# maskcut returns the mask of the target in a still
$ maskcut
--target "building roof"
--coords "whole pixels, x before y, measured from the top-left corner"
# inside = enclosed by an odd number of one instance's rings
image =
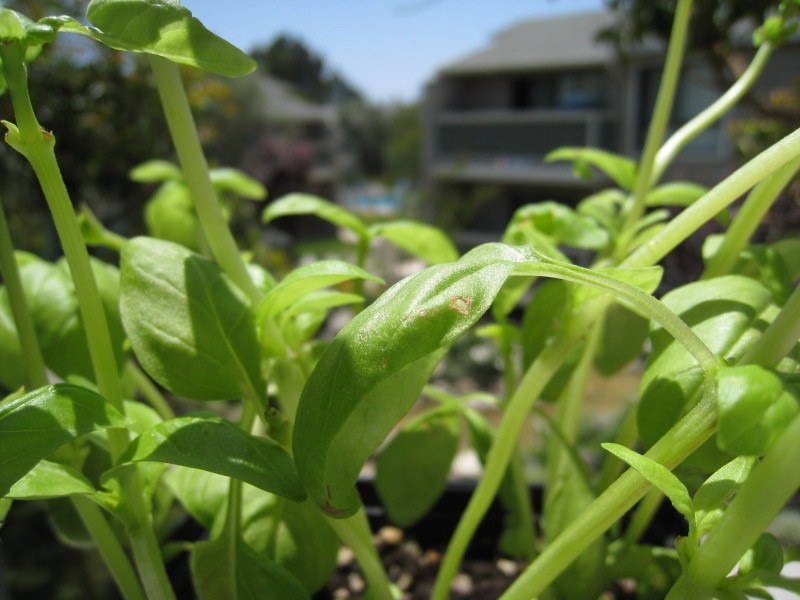
[[[445,75],[466,75],[502,71],[555,69],[565,67],[579,67],[596,66],[613,62],[616,57],[612,45],[596,41],[597,32],[614,23],[615,16],[608,12],[590,12],[544,19],[536,19],[521,21],[495,34],[487,48],[475,52],[442,67],[438,73]]]
[[[281,121],[299,123],[324,122],[329,123],[337,120],[335,108],[328,106],[318,105],[302,98],[290,83],[261,73],[257,73],[237,81],[242,81],[247,93],[255,95],[262,107],[264,117],[271,121]]]

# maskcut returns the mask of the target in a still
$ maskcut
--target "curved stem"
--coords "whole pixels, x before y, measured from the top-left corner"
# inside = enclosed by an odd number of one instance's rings
[[[686,42],[691,10],[692,0],[678,0],[670,36],[670,41],[653,114],[650,123],[642,155],[639,162],[636,181],[633,192],[633,204],[626,217],[622,232],[633,231],[633,227],[643,214],[645,207],[645,198],[650,188],[655,157],[658,149],[661,144],[668,124],[679,79]]]
[[[800,167],[800,157],[797,157],[772,173],[752,189],[724,236],[723,240],[714,256],[709,260],[702,277],[706,279],[730,273],[743,250],[780,192],[785,188]]]
[[[800,128],[758,155],[710,190],[699,200],[679,214],[654,237],[635,251],[620,264],[625,267],[637,267],[655,264],[701,226],[767,176],[791,160],[800,155]]]
[[[339,519],[326,516],[326,521],[346,546],[351,549],[363,571],[370,593],[370,597],[376,600],[393,600],[390,584],[373,543],[371,533],[365,512],[362,508],[352,516],[344,519]]]
[[[677,600],[689,597],[699,600],[712,597],[711,591],[731,570],[747,549],[751,547],[781,509],[800,486],[800,470],[796,467],[800,459],[800,417],[795,417],[773,446],[744,482],[718,522],[698,548],[681,577],[667,597],[668,600]],[[689,596],[682,593],[691,588],[696,593]]]
[[[652,319],[661,325],[695,358],[706,373],[713,375],[721,363],[719,359],[694,332],[680,318],[663,303],[641,289],[617,279],[583,268],[550,260],[545,263],[532,263],[524,267],[526,273],[554,277],[588,285],[607,291],[630,302]]]
[[[177,65],[164,58],[147,55],[156,80],[159,94],[167,122],[204,234],[216,260],[236,285],[249,296],[255,307],[258,303],[261,295],[249,274],[228,226],[209,176],[208,166],[202,149],[186,94]]]
[[[48,381],[43,357],[36,333],[34,324],[24,292],[19,270],[15,255],[10,232],[2,204],[0,201],[0,272],[3,276],[15,325],[18,334],[27,376],[27,388],[31,390],[47,385]]]
[[[765,42],[760,47],[745,71],[729,89],[713,103],[682,126],[664,143],[655,156],[651,180],[651,185],[655,185],[662,176],[669,165],[685,146],[700,133],[709,127],[731,109],[753,85],[763,70],[775,47],[771,42]]]
[[[633,469],[629,469],[604,492],[561,533],[523,573],[502,596],[500,600],[529,600],[536,597],[578,556],[595,540],[628,511],[650,488],[650,484]],[[712,401],[702,401],[671,429],[645,455],[668,468],[674,467],[706,441],[715,431],[716,409]]]

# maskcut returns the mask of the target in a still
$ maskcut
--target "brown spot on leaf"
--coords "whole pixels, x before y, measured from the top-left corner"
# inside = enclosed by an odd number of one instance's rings
[[[418,316],[421,318],[425,317],[427,314],[425,310],[421,310],[418,312]]]
[[[326,501],[320,508],[327,514],[333,517],[343,517],[348,515],[348,511],[334,507],[330,501]]]
[[[470,311],[472,303],[472,298],[467,296],[453,296],[449,301],[449,308],[454,311],[458,313],[463,315],[467,315]]]

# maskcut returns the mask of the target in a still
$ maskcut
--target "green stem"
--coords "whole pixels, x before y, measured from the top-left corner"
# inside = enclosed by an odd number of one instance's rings
[[[519,433],[532,406],[549,380],[569,354],[574,341],[573,337],[566,337],[545,348],[526,372],[503,413],[502,419],[487,457],[483,474],[467,506],[449,543],[438,574],[432,596],[432,600],[444,600],[448,597],[449,587],[472,536],[497,492],[517,443]]]
[[[753,85],[763,70],[775,47],[771,42],[766,42],[760,46],[753,59],[739,79],[721,96],[713,103],[682,126],[664,143],[655,156],[651,180],[651,185],[655,185],[662,176],[669,165],[685,146],[700,133],[709,127],[731,109]]]
[[[41,128],[35,116],[28,93],[27,74],[23,59],[25,51],[17,44],[0,44],[0,55],[18,126],[7,124],[9,132],[6,138],[10,145],[27,158],[35,172],[48,204],[72,277],[99,391],[108,402],[124,414],[122,388],[105,313],[78,222],[54,153],[55,137]],[[168,580],[145,501],[137,471],[124,478],[125,495],[130,507],[129,535],[137,565],[149,598],[153,600],[171,600],[174,596]],[[116,460],[128,445],[128,430],[115,428],[108,430],[109,447],[112,460]]]
[[[781,435],[773,446],[744,482],[720,519],[697,550],[679,580],[667,596],[667,600],[677,600],[690,597],[695,600],[711,597],[713,588],[730,572],[747,549],[751,547],[777,514],[800,486],[800,469],[796,468],[800,460],[800,418],[796,417]],[[694,593],[688,597],[684,592],[690,588]]]
[[[13,318],[18,333],[27,375],[27,386],[30,390],[45,386],[48,382],[45,365],[37,337],[33,320],[26,300],[18,266],[15,256],[10,232],[2,204],[0,201],[0,269],[6,286]]]
[[[129,361],[126,366],[126,370],[138,389],[147,401],[165,421],[176,417],[174,412],[160,391],[145,373],[138,366],[135,362]]]
[[[102,559],[113,576],[117,585],[125,600],[145,600],[146,597],[135,571],[120,544],[114,532],[107,522],[99,508],[90,500],[81,496],[75,496],[71,498],[73,505],[97,546]]]
[[[500,600],[529,600],[538,596],[566,567],[615,522],[625,514],[650,488],[650,484],[633,469],[629,469],[618,479],[564,530],[523,573],[502,596]],[[671,469],[704,443],[715,432],[716,410],[713,402],[703,400],[661,438],[645,456]]]
[[[748,350],[740,360],[738,364],[758,364],[763,366],[774,367],[785,357],[789,354],[800,338],[800,285],[793,292],[781,311],[764,332]]]
[[[370,597],[376,600],[393,600],[390,584],[375,548],[366,515],[363,508],[352,516],[344,519],[339,519],[326,516],[327,522],[345,545],[351,549],[363,571],[370,593]]]
[[[548,276],[567,280],[604,290],[632,303],[649,317],[664,327],[698,362],[707,374],[715,373],[721,361],[692,330],[672,311],[660,301],[637,287],[595,271],[548,259],[547,263],[534,263],[525,266],[525,273]]]
[[[680,75],[690,18],[692,0],[679,0],[676,9],[671,32],[669,45],[653,114],[650,123],[642,155],[639,162],[633,194],[633,203],[626,217],[622,231],[625,238],[626,232],[632,232],[635,225],[645,211],[645,199],[650,188],[655,157],[667,128]],[[620,248],[624,251],[626,244],[622,243]]]
[[[764,178],[796,157],[800,155],[800,128],[759,154],[713,188],[692,205],[681,212],[655,236],[636,250],[620,264],[625,267],[637,267],[655,264],[696,230]]]
[[[258,304],[261,295],[249,274],[228,226],[210,178],[207,162],[202,149],[186,94],[177,65],[164,58],[148,55],[171,136],[205,236],[216,260],[235,284],[248,295],[254,306]]]
[[[702,278],[707,279],[727,274],[731,272],[742,251],[746,246],[765,215],[779,194],[788,184],[800,166],[800,157],[797,157],[772,173],[752,189],[737,215],[725,234],[723,240],[714,256],[709,260]]]

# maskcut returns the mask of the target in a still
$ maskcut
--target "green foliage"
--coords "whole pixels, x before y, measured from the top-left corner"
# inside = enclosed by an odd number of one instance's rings
[[[155,380],[174,393],[198,400],[215,400],[241,397],[264,398],[265,389],[260,370],[260,353],[254,320],[246,300],[214,263],[176,244],[142,237],[129,241],[122,250],[120,304],[123,321],[135,353],[144,368]]]
[[[300,484],[290,457],[278,444],[268,439],[249,435],[230,422],[216,415],[205,413],[201,415],[182,417],[165,421],[146,431],[136,438],[120,458],[120,463],[151,461],[175,464],[234,477],[261,489],[300,501],[305,495]]]
[[[17,398],[5,401],[0,406],[0,450],[4,458],[0,471],[0,493],[4,497],[11,487],[43,459],[67,443],[91,432],[110,427],[124,427],[125,419],[99,395],[83,387],[65,384],[59,384],[42,388]]]
[[[459,440],[458,415],[454,412],[434,412],[405,426],[378,455],[376,463],[376,487],[391,520],[401,526],[406,527],[413,524],[426,514],[444,490]]]

